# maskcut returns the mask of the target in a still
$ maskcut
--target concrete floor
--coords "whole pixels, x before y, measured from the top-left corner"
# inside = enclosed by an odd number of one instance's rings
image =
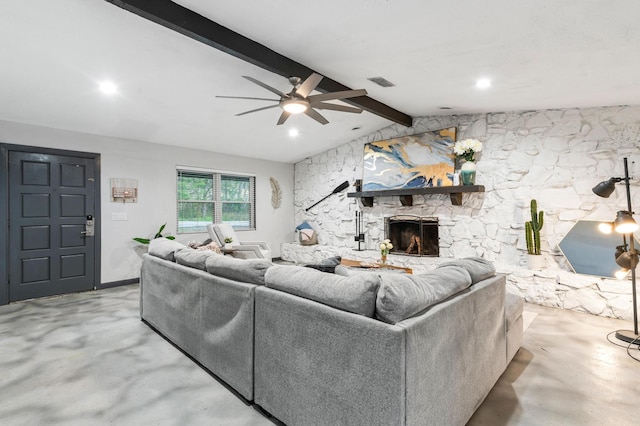
[[[0,307],[0,424],[8,425],[273,425],[274,423],[233,393],[139,320],[138,309],[138,285],[22,302]],[[523,346],[468,425],[637,425],[632,416],[640,402],[640,364],[629,357],[625,349],[607,342],[607,334],[615,329],[632,327],[628,322],[530,305],[526,305],[525,311],[538,314],[525,334]],[[640,351],[634,350],[633,355],[640,359]]]

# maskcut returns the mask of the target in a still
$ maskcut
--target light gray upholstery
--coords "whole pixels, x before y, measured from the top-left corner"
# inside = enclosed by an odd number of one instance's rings
[[[383,274],[381,287],[378,293],[376,305],[376,318],[393,324],[413,316],[465,289],[471,285],[471,277],[465,269],[457,266],[446,266],[420,275],[404,274]]]
[[[173,240],[170,240],[163,237],[151,240],[149,244],[148,254],[157,257],[174,262],[176,257],[174,255],[176,250],[180,250],[186,247],[185,245]]]
[[[470,274],[472,281],[472,285],[482,280],[495,276],[496,272],[495,266],[489,261],[480,257],[466,257],[468,258],[457,259],[443,263],[437,268],[441,268],[451,266],[458,266],[464,268]]]
[[[370,317],[374,315],[376,303],[376,297],[380,283],[380,278],[375,274],[364,274],[348,277],[323,272],[310,268],[294,266],[275,265],[267,271],[265,278],[266,286],[325,304],[346,311]]]
[[[255,402],[287,425],[464,425],[488,393],[506,367],[505,340],[505,277],[500,275],[482,281],[456,296],[434,306],[424,313],[393,325],[337,309],[264,286],[256,289],[255,314]]]
[[[522,343],[524,330],[523,327],[523,316],[524,300],[518,295],[508,292],[506,294],[506,318],[505,323],[507,346],[507,362],[511,361],[519,349]]]
[[[211,274],[242,282],[254,284],[264,285],[265,281],[265,274],[267,270],[272,264],[270,260],[262,259],[241,260],[226,256],[213,256],[206,259],[206,270]]]
[[[182,249],[177,251],[174,254],[176,263],[201,270],[206,270],[206,261],[208,258],[213,256],[222,257],[221,255],[213,251],[209,250],[195,250],[189,247],[186,247]]]
[[[172,342],[237,391],[241,395],[249,400],[253,399],[254,302],[254,285],[235,281],[212,275],[204,271],[170,262],[148,255],[144,255],[141,272],[140,285],[141,318]]]
[[[232,245],[234,250],[232,254],[235,257],[245,259],[265,259],[270,260],[272,259],[272,255],[270,247],[268,243],[264,241],[240,241],[231,225],[225,224],[207,224],[207,230],[211,239],[216,242],[222,247],[225,245],[224,241],[227,236],[233,239]]]
[[[522,342],[521,298],[506,296],[504,275],[491,276],[472,285],[470,273],[460,265],[438,268],[426,276],[364,273],[347,278],[307,268],[271,264],[265,260],[240,260],[218,255],[193,256],[188,249],[175,251],[178,264],[149,255],[144,256],[141,274],[141,318],[250,401],[252,400],[286,425],[464,425],[484,399]],[[367,316],[380,306],[384,308],[390,324]],[[169,257],[169,247],[160,243],[158,254]],[[203,258],[208,272],[201,270]],[[400,297],[408,298],[408,303],[400,303]],[[390,304],[392,289],[396,301]],[[416,312],[415,301],[422,303]],[[377,291],[381,281],[386,287]],[[432,305],[425,310],[425,301]]]

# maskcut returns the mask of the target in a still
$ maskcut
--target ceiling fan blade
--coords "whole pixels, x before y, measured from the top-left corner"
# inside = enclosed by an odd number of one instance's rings
[[[285,96],[285,94],[277,89],[274,88],[252,77],[248,76],[241,76],[244,78],[276,94],[280,96]]]
[[[323,125],[328,124],[328,120],[312,108],[308,108],[305,112],[305,114],[317,121]]]
[[[323,78],[322,74],[312,73],[299,87],[296,91],[296,94],[303,97],[306,97],[313,91]]]
[[[354,97],[365,96],[368,92],[364,89],[359,89],[355,90],[352,90],[333,92],[309,96],[308,99],[310,103],[314,103],[329,100],[336,100],[350,98]]]
[[[236,116],[240,116],[255,112],[256,112],[268,109],[279,107],[279,103],[275,105],[269,106],[251,110],[237,114],[236,115]]]
[[[271,101],[279,102],[279,99],[258,98],[254,97],[247,97],[229,96],[216,96],[216,98],[236,99],[256,100]]]
[[[291,114],[292,113],[286,112],[288,111],[283,111],[277,123],[277,125],[282,125],[288,119]]]
[[[310,105],[314,108],[328,110],[332,110],[337,111],[353,113],[361,113],[363,110],[359,108],[348,106],[334,104],[322,102],[318,102]]]

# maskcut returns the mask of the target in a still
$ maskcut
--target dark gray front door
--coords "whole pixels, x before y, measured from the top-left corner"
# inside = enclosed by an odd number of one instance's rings
[[[88,216],[95,217],[95,196],[96,168],[95,159],[53,154],[9,151],[9,174],[9,300],[14,301],[93,289],[95,285],[95,237],[84,234]]]

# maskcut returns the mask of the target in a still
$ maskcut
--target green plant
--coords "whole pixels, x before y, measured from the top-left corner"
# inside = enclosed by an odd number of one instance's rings
[[[537,201],[533,198],[530,204],[531,216],[531,220],[525,223],[525,235],[528,254],[535,255],[541,255],[540,244],[540,230],[542,229],[544,222],[544,211],[537,212]]]
[[[229,244],[233,242],[233,238],[229,237],[225,237],[227,238],[224,238],[224,242],[227,244]]]
[[[173,241],[176,238],[173,236],[163,236],[162,233],[165,227],[166,227],[166,223],[159,228],[159,229],[152,239],[161,238],[163,237]],[[136,237],[132,239],[142,244],[149,244],[151,240],[151,239]]]

